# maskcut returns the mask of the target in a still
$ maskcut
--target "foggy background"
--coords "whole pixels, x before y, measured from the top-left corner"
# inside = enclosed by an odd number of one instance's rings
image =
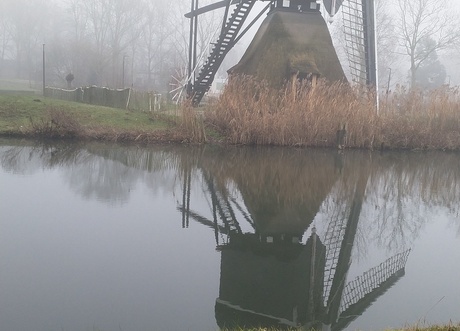
[[[190,0],[26,0],[0,0],[0,81],[6,82],[25,81],[33,88],[40,89],[42,78],[42,53],[45,48],[47,86],[67,87],[66,76],[71,72],[74,76],[72,87],[94,85],[114,88],[131,87],[141,90],[167,92],[176,78],[183,76],[187,63],[189,32],[189,21],[183,15],[190,11]],[[432,35],[418,45],[414,56],[419,59],[426,57],[417,68],[417,83],[424,88],[435,88],[445,84],[456,85],[460,83],[460,61],[458,56],[460,33],[457,27],[460,8],[460,1],[414,0],[376,0],[379,70],[379,85],[381,89],[393,88],[397,84],[410,85],[411,59],[405,48],[405,41],[401,35],[401,17],[411,17],[410,13],[401,14],[401,3],[407,2],[411,4],[426,3],[431,11],[424,19],[421,25],[424,29],[431,29]],[[198,55],[205,59],[211,43],[216,41],[222,24],[224,9],[200,16]],[[265,15],[230,52],[215,78],[226,79],[226,70],[238,62]],[[345,56],[340,14],[328,25],[345,72],[348,65]],[[449,30],[450,35],[458,34],[458,38],[443,47],[435,48],[443,33]],[[260,1],[253,10],[253,16],[268,3]],[[210,0],[200,0],[200,6],[214,2]],[[439,25],[441,30],[434,29]]]

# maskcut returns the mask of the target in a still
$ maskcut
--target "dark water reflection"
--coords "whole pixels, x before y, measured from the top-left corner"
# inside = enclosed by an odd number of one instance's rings
[[[262,148],[158,146],[146,148],[100,144],[46,144],[4,139],[0,144],[0,324],[4,330],[209,330],[238,325],[253,325],[341,330],[348,329],[376,330],[418,322],[441,323],[460,320],[460,288],[458,284],[460,249],[459,199],[460,195],[460,155],[443,153],[374,153],[350,151],[342,153],[325,150]]]

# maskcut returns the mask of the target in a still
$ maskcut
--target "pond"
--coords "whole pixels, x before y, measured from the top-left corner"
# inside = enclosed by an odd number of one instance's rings
[[[380,330],[412,324],[460,322],[460,154],[438,152],[372,152],[311,149],[202,146],[161,146],[145,147],[97,143],[63,143],[0,139],[0,330],[16,331],[89,330],[215,330],[236,325],[314,328],[328,330]]]

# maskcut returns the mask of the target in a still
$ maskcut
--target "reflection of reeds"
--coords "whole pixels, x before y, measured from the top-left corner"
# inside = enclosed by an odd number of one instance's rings
[[[307,225],[315,217],[320,205],[322,217],[317,220],[326,222],[323,226],[330,223],[341,225],[349,217],[353,195],[359,182],[367,182],[363,203],[359,234],[355,240],[361,251],[372,241],[396,251],[401,250],[418,235],[423,225],[431,219],[426,218],[429,212],[434,216],[437,207],[443,207],[454,216],[459,214],[460,186],[460,168],[455,165],[460,163],[459,155],[440,152],[420,153],[409,153],[393,152],[381,154],[358,151],[349,151],[341,155],[322,150],[305,150],[274,148],[219,148],[204,151],[200,167],[211,173],[216,180],[218,189],[224,192],[228,188],[234,188],[240,193],[250,213],[259,226],[272,229],[274,224],[292,229]]]
[[[460,167],[456,166],[460,161],[460,156],[457,154],[449,154],[435,152],[426,154],[408,154],[398,153],[387,157],[379,156],[373,171],[379,175],[372,179],[372,184],[384,192],[384,196],[388,197],[393,196],[401,196],[403,199],[411,196],[419,196],[420,203],[432,206],[443,206],[449,208],[458,208],[457,202],[460,198]]]
[[[298,233],[302,234],[314,218],[321,204],[329,192],[338,175],[337,164],[334,154],[326,151],[290,150],[283,149],[233,148],[228,148],[217,158],[212,154],[205,155],[202,161],[202,165],[216,180],[218,189],[224,191],[226,187],[235,186],[242,196],[250,214],[259,227],[269,231],[277,231],[282,228],[285,232]]]
[[[372,237],[386,245],[387,243],[398,244],[417,235],[421,226],[427,222],[427,212],[434,213],[435,208],[441,207],[458,219],[460,192],[460,155],[455,153],[432,152],[424,153],[371,153],[359,151],[349,151],[339,154],[332,151],[317,149],[253,148],[206,146],[153,146],[146,148],[139,148],[135,146],[111,145],[96,143],[85,144],[51,143],[46,145],[28,144],[23,141],[5,140],[0,143],[6,146],[18,145],[3,150],[0,156],[0,166],[11,171],[29,166],[38,166],[37,162],[30,163],[31,156],[41,160],[41,167],[51,168],[78,164],[82,167],[94,167],[99,160],[97,156],[146,172],[143,182],[149,182],[153,177],[148,173],[165,171],[174,173],[180,186],[190,171],[193,183],[200,182],[203,170],[215,179],[216,187],[222,192],[236,190],[244,199],[253,216],[260,215],[266,220],[275,219],[281,220],[285,219],[298,220],[298,224],[312,218],[320,205],[331,221],[347,215],[354,187],[361,176],[369,176],[363,211],[369,223],[366,238]],[[154,183],[152,187],[162,184]]]
[[[460,101],[457,91],[443,89],[422,95],[416,92],[399,92],[383,99],[378,112],[374,104],[372,95],[367,95],[340,84],[328,85],[321,83],[313,89],[306,83],[299,83],[282,90],[274,90],[264,83],[257,82],[250,77],[241,77],[232,79],[216,106],[214,112],[206,117],[210,122],[221,130],[231,143],[242,144],[261,144],[303,146],[335,146],[340,132],[346,132],[344,143],[345,147],[378,149],[387,148],[460,149]]]
[[[326,151],[295,150],[277,149],[239,148],[226,148],[224,153],[220,153],[219,158],[215,159],[213,154],[207,153],[202,162],[204,167],[214,175],[220,186],[233,182],[249,188],[260,195],[274,195],[278,201],[282,201],[288,205],[292,202],[308,201],[316,192],[326,193],[334,181],[337,173],[336,168],[335,155]]]
[[[386,246],[396,248],[417,237],[422,226],[428,222],[440,212],[439,208],[443,208],[454,217],[458,219],[459,207],[458,202],[460,198],[460,169],[457,165],[460,161],[460,156],[456,154],[447,154],[439,152],[416,154],[397,153],[378,156],[374,158],[371,178],[368,189],[367,199],[369,204],[374,207],[370,216],[375,220],[371,227],[376,240]]]

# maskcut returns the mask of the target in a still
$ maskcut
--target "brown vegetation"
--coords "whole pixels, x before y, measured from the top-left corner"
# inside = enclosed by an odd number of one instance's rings
[[[187,140],[188,142],[199,143],[203,143],[207,141],[206,137],[205,128],[204,124],[203,117],[194,110],[190,102],[186,102],[182,107],[181,111],[181,115],[179,123],[179,126],[182,132],[188,137]]]
[[[175,142],[198,143],[222,141],[230,144],[327,147],[378,149],[417,149],[460,150],[460,95],[458,90],[445,87],[431,92],[406,91],[402,89],[380,98],[378,110],[372,93],[355,90],[344,84],[328,85],[320,81],[314,88],[307,82],[292,81],[285,89],[274,89],[267,84],[247,77],[233,77],[220,99],[203,109],[194,109],[188,104],[183,105],[177,114],[122,111],[110,108],[60,102],[50,99],[38,103],[28,97],[18,98],[3,98],[0,102],[0,135],[52,138],[65,138],[152,143],[157,142]]]
[[[47,118],[45,119],[35,120],[30,117],[30,127],[29,132],[35,136],[41,136],[49,138],[76,138],[84,134],[84,128],[80,124],[74,117],[70,116],[67,112],[52,107],[47,110]]]
[[[397,149],[432,149],[455,150],[460,149],[460,98],[457,90],[442,89],[428,93],[398,91],[380,100],[379,109],[375,105],[375,98],[371,93],[354,90],[344,84],[327,85],[323,81],[313,89],[307,82],[299,82],[281,90],[274,90],[264,83],[260,83],[249,77],[239,77],[232,80],[211,113],[207,115],[207,121],[216,127],[231,144],[250,144],[328,147],[342,145],[342,147],[376,149],[384,148]]]

